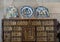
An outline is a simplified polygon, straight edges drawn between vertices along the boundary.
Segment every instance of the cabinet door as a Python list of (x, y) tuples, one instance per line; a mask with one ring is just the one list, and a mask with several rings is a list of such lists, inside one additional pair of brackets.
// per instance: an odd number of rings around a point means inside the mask
[(23, 28), (23, 41), (35, 41), (35, 28), (33, 27), (27, 27)]
[(3, 38), (4, 42), (10, 42), (11, 37), (10, 34), (11, 36), (10, 32), (4, 32), (4, 40)]

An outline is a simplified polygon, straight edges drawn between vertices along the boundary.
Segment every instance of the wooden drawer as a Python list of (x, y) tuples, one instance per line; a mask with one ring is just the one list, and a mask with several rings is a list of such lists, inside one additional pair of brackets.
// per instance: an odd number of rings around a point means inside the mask
[(12, 31), (12, 27), (9, 27), (5, 26), (4, 29), (4, 31), (8, 31), (6, 32), (11, 31)]
[(54, 32), (48, 32), (48, 37), (54, 37)]
[(9, 25), (11, 23), (8, 21), (4, 21), (4, 25)]
[(22, 31), (22, 28), (20, 27), (13, 27), (13, 31)]
[(4, 21), (4, 25), (16, 25), (16, 21)]
[(36, 41), (39, 42), (56, 42), (54, 41)]
[(44, 27), (37, 27), (37, 31), (44, 31)]
[(54, 22), (55, 21), (49, 21), (50, 25), (55, 25)]
[(21, 36), (22, 35), (21, 32), (12, 32), (12, 36)]
[(17, 25), (28, 25), (28, 21), (17, 21)]
[(50, 31), (54, 31), (54, 27), (52, 26), (50, 26), (45, 28), (47, 29), (45, 30)]
[(36, 41), (39, 42), (48, 42), (46, 41)]
[(10, 39), (4, 39), (4, 42), (10, 42)]
[(50, 42), (57, 42), (55, 41), (47, 41)]
[(4, 39), (10, 39), (10, 33), (4, 33)]
[(54, 38), (55, 37), (48, 37), (48, 41), (55, 41)]
[(42, 24), (45, 25), (54, 25), (54, 21), (49, 20), (51, 21), (48, 20), (46, 21), (42, 21)]
[(32, 21), (32, 25), (41, 25), (41, 21)]
[(47, 41), (47, 37), (39, 37), (38, 36), (37, 41)]
[(11, 20), (10, 25), (16, 25), (16, 21), (12, 21)]
[(13, 42), (23, 42), (21, 41), (10, 41)]
[(42, 21), (42, 25), (49, 25), (48, 22), (49, 21)]
[(47, 32), (37, 32), (37, 36), (47, 36)]
[(54, 41), (54, 32), (50, 33), (52, 32), (48, 33), (48, 41)]
[(26, 38), (22, 40), (25, 41), (35, 41), (35, 37), (33, 36), (27, 36), (29, 37), (25, 36), (24, 38)]
[(13, 38), (12, 37), (11, 42), (17, 42), (15, 41), (19, 42), (20, 41), (21, 42), (21, 38), (19, 37), (17, 38)]

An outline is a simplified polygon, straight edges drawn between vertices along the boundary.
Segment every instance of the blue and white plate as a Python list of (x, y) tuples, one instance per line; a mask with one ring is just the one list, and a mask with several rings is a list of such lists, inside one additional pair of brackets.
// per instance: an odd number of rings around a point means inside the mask
[(33, 10), (32, 7), (28, 6), (23, 6), (20, 10), (20, 15), (25, 18), (26, 17), (27, 18), (31, 18), (33, 14)]
[(7, 15), (6, 13), (6, 18), (16, 18), (18, 16), (18, 12), (17, 8), (13, 7), (15, 6), (11, 6), (7, 8), (6, 11)]
[(40, 6), (36, 8), (35, 11), (35, 15), (34, 16), (39, 18), (40, 17), (49, 17), (49, 12), (47, 8), (42, 6)]

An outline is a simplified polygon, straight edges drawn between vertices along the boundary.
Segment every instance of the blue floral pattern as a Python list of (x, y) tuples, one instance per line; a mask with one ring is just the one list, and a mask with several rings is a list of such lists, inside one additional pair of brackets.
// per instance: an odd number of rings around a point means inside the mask
[(35, 17), (39, 17), (37, 18), (42, 17), (49, 17), (49, 11), (46, 7), (40, 6), (36, 8), (35, 11)]
[(18, 12), (17, 8), (13, 7), (15, 6), (10, 6), (12, 7), (8, 7), (6, 10), (6, 14), (7, 12), (6, 17), (7, 18), (14, 18), (18, 16)]
[(30, 18), (33, 14), (33, 9), (29, 6), (23, 6), (20, 10), (21, 15), (20, 13), (20, 15), (25, 18), (26, 16), (26, 18)]

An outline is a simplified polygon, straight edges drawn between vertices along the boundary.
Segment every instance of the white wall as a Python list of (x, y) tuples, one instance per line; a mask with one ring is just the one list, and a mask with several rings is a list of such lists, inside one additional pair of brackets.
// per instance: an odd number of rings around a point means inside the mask
[[(48, 8), (50, 12), (50, 16), (51, 18), (55, 18), (59, 20), (57, 21), (60, 21), (60, 0), (15, 0), (14, 3), (14, 4), (18, 9), (23, 6), (26, 5), (32, 6), (34, 8), (38, 6), (44, 6)], [(4, 11), (4, 9), (8, 6), (9, 6), (12, 1), (13, 0), (0, 0), (0, 42), (2, 41), (1, 36), (2, 36), (1, 31), (2, 31), (1, 28), (2, 30), (1, 25), (1, 19), (2, 19), (4, 14), (6, 14)]]
[[(50, 17), (53, 18), (57, 18), (60, 22), (60, 16), (59, 18), (60, 14), (59, 16), (60, 12), (60, 0), (14, 0), (13, 5), (15, 5), (19, 10), (22, 6), (27, 5), (28, 5), (34, 8), (38, 6), (44, 6), (48, 8), (50, 13)], [(8, 7), (12, 2), (12, 0), (4, 0), (4, 8)]]

